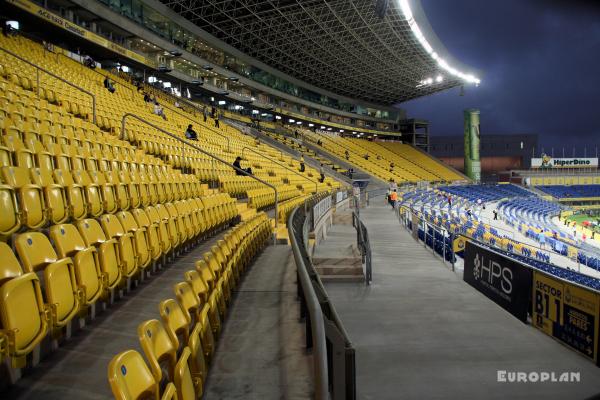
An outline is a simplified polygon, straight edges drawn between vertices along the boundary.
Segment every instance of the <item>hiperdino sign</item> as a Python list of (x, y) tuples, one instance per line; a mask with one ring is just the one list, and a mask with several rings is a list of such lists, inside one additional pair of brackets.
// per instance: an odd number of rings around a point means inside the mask
[(554, 158), (550, 156), (543, 154), (541, 158), (531, 158), (531, 167), (534, 168), (598, 168), (598, 158)]

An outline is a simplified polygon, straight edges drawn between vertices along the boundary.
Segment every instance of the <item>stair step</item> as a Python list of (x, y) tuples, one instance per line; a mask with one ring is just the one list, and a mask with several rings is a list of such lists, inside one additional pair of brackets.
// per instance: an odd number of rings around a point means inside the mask
[(362, 275), (321, 275), (320, 277), (321, 281), (326, 282), (364, 282), (364, 276)]
[(322, 276), (343, 276), (358, 275), (363, 276), (363, 272), (362, 265), (321, 265), (319, 266), (315, 266), (316, 271)]

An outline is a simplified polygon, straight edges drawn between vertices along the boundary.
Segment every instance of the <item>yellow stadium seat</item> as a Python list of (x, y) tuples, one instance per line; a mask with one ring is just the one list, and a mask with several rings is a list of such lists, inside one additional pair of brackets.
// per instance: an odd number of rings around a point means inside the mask
[(56, 183), (64, 187), (66, 192), (68, 201), (71, 207), (71, 215), (74, 219), (79, 220), (85, 218), (88, 214), (92, 216), (90, 211), (93, 207), (88, 204), (86, 200), (86, 194), (83, 186), (76, 184), (69, 172), (64, 170), (56, 169), (54, 172), (54, 176)]
[(21, 228), (21, 214), (16, 194), (14, 189), (12, 186), (5, 184), (0, 184), (0, 236), (7, 237)]
[(163, 301), (159, 305), (159, 312), (165, 328), (171, 340), (178, 349), (182, 349), (188, 343), (190, 323), (189, 314), (183, 310), (179, 303), (173, 299), (168, 299)]
[(117, 213), (117, 217), (125, 231), (131, 233), (134, 238), (134, 245), (135, 251), (138, 257), (138, 262), (139, 268), (143, 269), (147, 267), (150, 263), (152, 261), (151, 246), (150, 240), (147, 228), (142, 226), (138, 226), (138, 224), (131, 213), (127, 211), (122, 211)]
[(36, 274), (32, 272), (26, 273), (22, 270), (18, 261), (12, 251), (6, 243), (0, 242), (0, 258), (2, 262), (0, 266), (0, 320), (2, 328), (0, 336), (8, 346), (7, 351), (12, 360), (12, 367), (19, 368), (24, 366), (26, 355), (32, 352), (35, 347), (40, 343), (47, 333), (49, 316), (44, 305), (39, 280)]
[(155, 379), (161, 387), (166, 386), (166, 383), (173, 380), (173, 374), (177, 356), (177, 347), (171, 340), (167, 332), (160, 321), (155, 319), (146, 321), (139, 325), (137, 330), (140, 343)]
[(115, 215), (110, 214), (106, 214), (101, 217), (100, 221), (107, 238), (116, 240), (118, 245), (118, 253), (119, 267), (124, 278), (132, 278), (138, 271), (138, 262), (139, 258), (135, 248), (133, 235), (125, 230)]
[(127, 350), (113, 357), (108, 367), (108, 378), (114, 398), (118, 400), (143, 400), (141, 399), (164, 400), (177, 398), (174, 394), (176, 390), (173, 384), (169, 384), (165, 389), (161, 398), (159, 391), (159, 387), (152, 374), (142, 357), (136, 350)]
[[(61, 186), (54, 183), (50, 170), (35, 168), (29, 170), (31, 178), (34, 184), (42, 188), (45, 201), (46, 209), (49, 221), (52, 224), (60, 224), (66, 222), (70, 216), (70, 209), (68, 203), (67, 195), (65, 189)], [(82, 219), (84, 211), (83, 207), (79, 210), (73, 210)]]
[(140, 209), (133, 209), (131, 213), (138, 227), (141, 229), (143, 228), (147, 241), (151, 256), (152, 260), (158, 260), (162, 253), (160, 238), (159, 226), (155, 223), (151, 221), (148, 215), (144, 210)]
[(175, 376), (174, 383), (178, 394), (178, 398), (182, 400), (195, 400), (202, 396), (202, 381), (198, 378), (192, 377), (189, 366), (189, 359), (191, 355), (190, 349), (187, 346), (183, 351), (181, 356), (175, 367)]
[(84, 240), (86, 246), (91, 246), (95, 247), (98, 253), (100, 268), (103, 274), (103, 285), (107, 290), (111, 290), (115, 288), (120, 284), (122, 277), (122, 271), (119, 266), (120, 265), (118, 256), (117, 241), (114, 239), (107, 238), (100, 225), (95, 219), (86, 219), (76, 223), (79, 231)]
[(46, 206), (44, 200), (43, 192), (40, 186), (32, 184), (30, 178), (28, 169), (21, 167), (2, 167), (1, 170), (3, 179), (5, 183), (14, 187), (16, 191), (20, 206), (22, 224), (31, 229), (36, 229), (45, 225), (47, 221)]
[(49, 235), (55, 245), (59, 257), (62, 258), (70, 257), (73, 262), (75, 269), (75, 274), (78, 286), (84, 293), (81, 299), (84, 306), (89, 306), (95, 303), (99, 299), (103, 292), (103, 275), (100, 267), (96, 248), (92, 246), (86, 246), (81, 235), (75, 226), (71, 224), (63, 224), (50, 227), (49, 231)]
[(51, 323), (54, 328), (60, 328), (66, 325), (75, 315), (79, 309), (79, 299), (83, 296), (77, 286), (74, 267), (70, 258), (59, 259), (46, 236), (39, 232), (27, 232), (17, 236), (15, 240), (15, 247), (26, 272), (42, 273), (44, 280), (44, 295), (51, 312)]

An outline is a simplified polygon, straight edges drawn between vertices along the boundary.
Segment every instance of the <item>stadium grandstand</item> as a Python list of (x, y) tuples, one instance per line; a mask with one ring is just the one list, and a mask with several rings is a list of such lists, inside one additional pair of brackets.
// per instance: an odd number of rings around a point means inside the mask
[[(431, 154), (427, 120), (406, 113), (401, 103), (454, 88), (479, 87), (481, 73), (455, 59), (436, 36), (418, 0), (328, 1), (32, 0), (3, 0), (0, 22), (0, 382), (1, 399), (242, 399), (533, 398), (591, 398), (599, 393), (600, 231), (595, 212), (600, 206), (597, 159), (535, 159), (523, 163), (523, 154), (500, 154), (504, 167), (532, 168), (506, 171), (504, 181), (482, 184), (479, 151), (479, 110), (465, 110), (464, 161), (447, 163)], [(558, 374), (552, 385), (508, 385), (500, 379), (502, 371), (509, 374)]]

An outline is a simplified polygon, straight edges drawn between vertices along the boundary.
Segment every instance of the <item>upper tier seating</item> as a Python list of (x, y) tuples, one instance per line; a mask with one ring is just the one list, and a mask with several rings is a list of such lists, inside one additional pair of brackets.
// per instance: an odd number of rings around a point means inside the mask
[(538, 189), (556, 198), (600, 198), (600, 185), (595, 184), (593, 185), (575, 185), (567, 186), (563, 185), (543, 186), (537, 186), (537, 190)]
[[(247, 176), (238, 176), (231, 166), (224, 164), (133, 117), (126, 118), (126, 131), (121, 132), (122, 116), (127, 113), (136, 115), (155, 126), (183, 139), (185, 130), (190, 123), (198, 133), (198, 142), (189, 142), (231, 164), (237, 156), (243, 156), (242, 167), (252, 169), (254, 175), (276, 186), (304, 183), (314, 185), (319, 172), (307, 166), (305, 173), (299, 173), (299, 162), (265, 145), (229, 126), (214, 127), (211, 119), (204, 124), (200, 115), (188, 113), (161, 99), (167, 120), (153, 113), (153, 105), (145, 102), (134, 86), (115, 76), (109, 75), (118, 83), (116, 92), (111, 94), (101, 85), (107, 72), (91, 70), (62, 54), (49, 53), (41, 46), (22, 37), (10, 38), (2, 37), (0, 45), (68, 80), (96, 96), (97, 120), (93, 126), (129, 142), (145, 153), (162, 159), (171, 167), (195, 174), (203, 182), (219, 182), (221, 191), (237, 196), (246, 196), (246, 190), (266, 187)], [(0, 50), (0, 74), (6, 81), (2, 81), (4, 96), (0, 97), (0, 104), (4, 105), (0, 114), (0, 127), (4, 131), (2, 159), (13, 160), (10, 164), (27, 167), (46, 167), (72, 171), (84, 168), (90, 170), (101, 169), (99, 165), (106, 162), (102, 149), (86, 148), (84, 137), (92, 119), (92, 100), (89, 95), (40, 71), (40, 95), (43, 100), (37, 101), (37, 83), (31, 78), (36, 76), (35, 68)], [(88, 184), (95, 177), (84, 174), (73, 176), (73, 182), (84, 186), (86, 195), (92, 200), (93, 217), (101, 214), (98, 191), (109, 192), (106, 188), (95, 189)], [(338, 181), (329, 178), (316, 186), (319, 192), (339, 187)], [(114, 208), (110, 195), (104, 206)], [(138, 175), (123, 178), (137, 181)], [(70, 182), (70, 177), (63, 174), (62, 178)]]
[(394, 144), (383, 142), (372, 142), (362, 139), (355, 139), (317, 134), (308, 130), (302, 130), (303, 135), (311, 141), (316, 143), (320, 141), (323, 149), (340, 159), (355, 165), (359, 168), (386, 181), (394, 180), (396, 183), (426, 181), (442, 181), (447, 182), (465, 179), (461, 175), (437, 162), (427, 155), (407, 145), (399, 143)]

